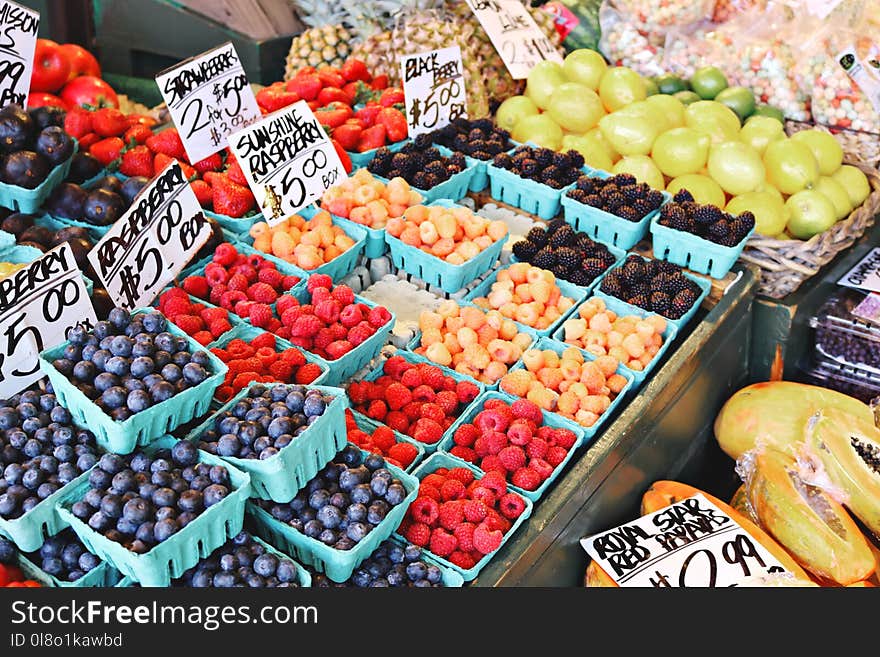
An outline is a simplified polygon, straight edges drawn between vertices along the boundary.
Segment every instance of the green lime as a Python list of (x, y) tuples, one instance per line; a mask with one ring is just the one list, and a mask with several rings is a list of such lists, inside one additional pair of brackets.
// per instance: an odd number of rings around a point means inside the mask
[(687, 90), (687, 85), (681, 78), (672, 74), (665, 74), (658, 76), (655, 80), (656, 84), (661, 94), (672, 95), (680, 91)]
[(754, 109), (753, 115), (770, 117), (778, 120), (779, 122), (784, 124), (785, 117), (782, 111), (776, 107), (760, 104)]
[(680, 91), (673, 94), (673, 97), (679, 100), (683, 105), (689, 105), (693, 103), (701, 100), (700, 96), (693, 91), (685, 90), (684, 91)]
[(719, 92), (714, 100), (725, 105), (735, 112), (739, 117), (742, 122), (754, 113), (755, 107), (755, 100), (754, 95), (750, 89), (744, 87), (737, 86), (726, 88)]
[(658, 94), (660, 91), (657, 84), (654, 79), (646, 77), (644, 78), (646, 90), (646, 95), (649, 96)]
[(713, 100), (724, 89), (728, 86), (727, 78), (721, 70), (713, 66), (707, 66), (699, 69), (693, 74), (690, 80), (691, 89), (704, 100)]

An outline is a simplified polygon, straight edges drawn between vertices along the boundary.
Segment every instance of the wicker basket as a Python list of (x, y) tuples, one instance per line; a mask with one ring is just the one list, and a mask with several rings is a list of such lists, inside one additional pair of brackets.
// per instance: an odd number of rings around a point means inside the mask
[(875, 216), (880, 208), (880, 172), (875, 168), (862, 163), (847, 162), (859, 167), (867, 176), (873, 190), (863, 204), (852, 212), (849, 217), (834, 224), (830, 229), (807, 240), (781, 240), (758, 235), (752, 235), (739, 259), (759, 266), (762, 274), (758, 293), (773, 298), (780, 299), (795, 291), (804, 281), (815, 275), (841, 252), (851, 246), (874, 224)]
[(785, 131), (789, 136), (802, 130), (817, 129), (833, 134), (842, 145), (845, 155), (845, 159), (851, 163), (862, 163), (876, 170), (880, 164), (880, 134), (843, 128), (830, 128), (824, 125), (811, 122), (796, 121), (786, 118), (785, 125)]

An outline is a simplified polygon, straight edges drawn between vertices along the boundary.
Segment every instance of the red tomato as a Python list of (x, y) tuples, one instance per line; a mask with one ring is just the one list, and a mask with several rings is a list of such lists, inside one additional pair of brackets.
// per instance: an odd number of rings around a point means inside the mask
[(30, 85), (30, 90), (55, 93), (64, 85), (68, 78), (70, 71), (70, 64), (57, 43), (47, 39), (37, 39)]
[(100, 65), (94, 55), (80, 45), (68, 43), (59, 46), (62, 53), (67, 59), (70, 65), (70, 72), (68, 76), (68, 81), (76, 77), (83, 75), (88, 75), (100, 77), (101, 73)]
[(99, 77), (84, 75), (73, 79), (65, 85), (60, 94), (61, 98), (72, 106), (80, 106), (87, 105), (95, 107), (112, 107), (118, 109), (119, 105), (117, 95), (110, 85)]
[(56, 95), (45, 92), (37, 92), (31, 91), (27, 98), (27, 108), (50, 106), (54, 106), (59, 107), (65, 110), (69, 109), (68, 104), (62, 99)]

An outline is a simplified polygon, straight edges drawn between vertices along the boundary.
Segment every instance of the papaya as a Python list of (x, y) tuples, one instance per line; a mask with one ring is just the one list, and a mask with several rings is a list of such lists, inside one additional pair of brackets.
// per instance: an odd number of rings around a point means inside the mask
[(749, 467), (745, 477), (748, 499), (762, 527), (782, 545), (801, 566), (817, 577), (844, 585), (869, 578), (876, 567), (875, 558), (863, 534), (844, 508), (822, 489), (807, 483), (800, 477), (794, 458), (776, 449), (767, 448), (757, 450), (749, 456)]
[(847, 587), (876, 587), (876, 585), (867, 580), (863, 580), (847, 585)]
[(784, 449), (804, 439), (804, 432), (808, 419), (820, 409), (834, 408), (867, 422), (873, 423), (873, 413), (867, 405), (849, 396), (820, 387), (785, 381), (773, 381), (753, 384), (736, 392), (723, 406), (715, 421), (714, 432), (720, 447), (732, 458), (737, 459), (743, 454), (761, 444)]
[(618, 587), (617, 583), (594, 561), (591, 561), (586, 571), (585, 582), (585, 587), (609, 587), (614, 588)]
[(784, 548), (759, 526), (745, 515), (739, 512), (719, 499), (701, 490), (683, 483), (666, 480), (661, 480), (652, 484), (643, 496), (641, 506), (642, 515), (655, 512), (670, 505), (700, 493), (708, 500), (728, 515), (766, 549), (791, 573), (798, 578), (809, 580), (809, 576)]
[(811, 458), (818, 458), (831, 482), (845, 494), (844, 504), (875, 536), (880, 536), (880, 430), (871, 422), (865, 422), (837, 409), (826, 409), (820, 411), (808, 431), (804, 454)]
[(730, 506), (753, 522), (757, 524), (757, 519), (749, 505), (744, 484), (737, 489), (737, 490), (731, 499)]

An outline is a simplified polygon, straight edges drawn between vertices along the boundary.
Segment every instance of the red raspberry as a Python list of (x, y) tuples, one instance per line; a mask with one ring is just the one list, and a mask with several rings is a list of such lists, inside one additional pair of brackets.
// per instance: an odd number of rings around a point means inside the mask
[(511, 483), (521, 489), (530, 491), (534, 491), (541, 485), (542, 479), (534, 469), (530, 468), (523, 468), (513, 473), (511, 479)]
[(460, 550), (456, 550), (449, 556), (447, 560), (462, 570), (469, 570), (476, 565), (476, 561), (466, 552)]
[(498, 504), (499, 510), (502, 515), (510, 520), (514, 520), (522, 514), (526, 507), (524, 500), (518, 495), (511, 492), (501, 497)]
[(281, 291), (283, 288), (283, 276), (277, 269), (266, 267), (262, 267), (258, 273), (258, 281), (269, 285), (276, 291)]
[(278, 295), (275, 289), (270, 285), (266, 283), (262, 283), (258, 282), (250, 285), (247, 291), (248, 297), (252, 300), (260, 303), (273, 304), (277, 299)]
[(403, 407), (402, 411), (411, 422), (415, 422), (416, 420), (420, 419), (421, 415), (421, 403), (416, 402), (412, 402)]
[(547, 454), (544, 458), (554, 469), (560, 465), (568, 456), (568, 451), (564, 448), (558, 445), (554, 445), (549, 448)]
[(508, 446), (508, 442), (506, 434), (496, 431), (492, 431), (492, 432), (485, 434), (486, 445), (490, 454), (498, 455), (504, 448)]
[(533, 438), (526, 447), (526, 453), (530, 459), (535, 459), (533, 458), (543, 459), (547, 454), (549, 447), (546, 441), (539, 438)]
[(499, 406), (491, 409), (484, 409), (476, 415), (473, 422), (481, 432), (491, 431), (500, 432), (506, 431), (509, 424), (509, 416)]
[(444, 501), (455, 500), (459, 500), (465, 496), (466, 489), (463, 483), (455, 479), (447, 479), (441, 487), (440, 492)]
[(293, 374), (293, 367), (288, 363), (278, 360), (270, 365), (268, 369), (272, 377), (276, 380), (282, 382), (289, 382)]
[(494, 505), (497, 498), (495, 494), (491, 489), (478, 485), (471, 492), (471, 499), (482, 501), (490, 510)]
[(507, 471), (514, 472), (526, 466), (526, 455), (520, 446), (508, 446), (501, 450), (498, 455), (500, 462)]
[(471, 523), (478, 523), (483, 521), (488, 514), (489, 509), (483, 501), (470, 499), (464, 502), (463, 507), (464, 516), (467, 521)]
[(243, 372), (235, 376), (232, 384), (234, 388), (239, 390), (245, 387), (254, 381), (260, 381), (261, 375), (255, 372)]
[(341, 310), (339, 320), (342, 325), (347, 329), (352, 328), (360, 323), (364, 319), (362, 311), (358, 305), (347, 305)]
[(453, 440), (456, 445), (467, 447), (473, 446), (476, 440), (480, 435), (479, 430), (472, 424), (463, 424), (458, 427), (454, 433)]
[(450, 469), (447, 473), (447, 478), (453, 479), (459, 481), (464, 485), (467, 486), (473, 482), (475, 478), (473, 473), (469, 468), (463, 467), (456, 467)]
[(331, 331), (335, 340), (343, 340), (347, 339), (348, 334), (348, 330), (341, 323), (337, 322), (328, 327)]
[(391, 314), (384, 306), (376, 306), (370, 310), (367, 317), (367, 321), (375, 328), (380, 328), (386, 325), (392, 318)]
[(229, 290), (225, 284), (218, 284), (212, 286), (210, 290), (209, 300), (211, 304), (220, 305), (221, 297)]
[(208, 298), (210, 291), (210, 287), (207, 280), (204, 276), (190, 276), (183, 280), (182, 287), (187, 293), (202, 299)]
[(410, 367), (402, 373), (400, 381), (402, 384), (411, 390), (422, 384), (421, 377), (416, 367)]
[(480, 435), (473, 443), (473, 449), (476, 455), (481, 458), (488, 456), (490, 454), (487, 441), (484, 436)]
[(253, 325), (260, 328), (266, 328), (269, 322), (273, 317), (273, 313), (272, 308), (268, 305), (259, 303), (255, 303), (249, 308), (248, 317)]
[(455, 445), (450, 450), (450, 454), (455, 456), (470, 463), (476, 463), (478, 457), (472, 448), (468, 447), (464, 447), (459, 445)]
[(178, 326), (181, 330), (189, 335), (193, 335), (198, 332), (204, 329), (204, 323), (201, 318), (194, 315), (181, 314), (174, 317), (173, 323)]
[(480, 460), (479, 467), (485, 472), (498, 471), (506, 476), (507, 470), (497, 455), (489, 454)]
[(383, 400), (373, 400), (369, 405), (366, 412), (366, 415), (371, 418), (378, 421), (383, 421), (387, 412), (387, 406)]
[(390, 409), (397, 411), (401, 409), (412, 401), (412, 396), (410, 391), (406, 387), (399, 383), (393, 383), (385, 389), (385, 396)]
[(346, 285), (338, 285), (332, 289), (331, 296), (345, 306), (355, 303), (355, 296), (351, 288)]
[(542, 458), (531, 458), (528, 467), (536, 472), (542, 481), (550, 477), (553, 473), (554, 468)]
[(203, 346), (206, 346), (214, 340), (214, 337), (209, 331), (203, 330), (195, 333), (192, 336), (197, 342)]
[(411, 543), (420, 547), (424, 547), (428, 546), (432, 534), (431, 530), (426, 524), (418, 522), (413, 522), (407, 529), (404, 534), (405, 538)]
[(302, 280), (298, 277), (293, 275), (285, 275), (282, 280), (281, 290), (290, 290), (298, 284)]
[(247, 319), (249, 318), (250, 310), (253, 305), (256, 303), (248, 300), (243, 300), (235, 303), (234, 312), (240, 317)]
[(280, 295), (276, 303), (277, 312), (282, 316), (289, 309), (300, 305), (297, 299), (289, 295)]
[(306, 363), (298, 368), (295, 375), (295, 383), (303, 385), (314, 382), (323, 372), (322, 368), (316, 363)]
[(210, 263), (205, 267), (205, 276), (208, 283), (211, 287), (222, 284), (225, 285), (229, 278), (228, 273), (224, 267), (218, 264)]
[(433, 392), (434, 390), (439, 391), (444, 389), (445, 377), (442, 370), (436, 366), (423, 363), (419, 365), (423, 386), (425, 386)]
[(443, 433), (443, 429), (438, 423), (431, 419), (427, 418), (419, 418), (411, 428), (411, 436), (420, 442), (427, 444), (433, 444), (439, 441), (442, 437)]
[(438, 502), (438, 503), (442, 501), (438, 487), (424, 483), (424, 479), (419, 488), (419, 496), (428, 497)]
[(323, 322), (328, 325), (335, 323), (338, 320), (341, 307), (338, 301), (332, 300), (328, 300), (315, 304), (315, 315)]
[(467, 522), (463, 522), (454, 528), (453, 533), (458, 542), (459, 549), (468, 552), (472, 551), (474, 549), (473, 540), (473, 536), (476, 526), (474, 523), (480, 521), (471, 521)]
[(493, 491), (496, 497), (500, 497), (507, 492), (507, 487), (504, 475), (497, 472), (491, 472), (484, 475), (480, 480), (480, 486), (487, 488)]
[(507, 430), (508, 439), (512, 444), (520, 446), (526, 446), (533, 440), (541, 440), (533, 438), (533, 433), (529, 425), (529, 421), (524, 419), (515, 419), (510, 425)]
[(263, 347), (268, 347), (274, 350), (276, 347), (276, 338), (272, 333), (265, 332), (250, 340), (250, 345), (255, 349), (259, 349)]
[(201, 317), (206, 324), (210, 325), (212, 322), (220, 320), (229, 320), (229, 315), (227, 310), (222, 308), (209, 308), (205, 307), (200, 313)]
[(411, 421), (406, 416), (406, 415), (399, 411), (390, 411), (386, 416), (384, 422), (390, 428), (401, 433), (407, 433)]
[(446, 416), (442, 408), (438, 405), (434, 403), (424, 403), (421, 408), (421, 417), (431, 419), (439, 424), (442, 423)]
[(224, 319), (219, 319), (210, 323), (209, 330), (213, 338), (219, 338), (224, 333), (231, 330), (232, 326), (228, 320)]
[(329, 360), (335, 360), (342, 357), (353, 349), (353, 345), (347, 340), (337, 340), (327, 345), (326, 352)]
[(221, 296), (220, 305), (227, 310), (233, 309), (236, 304), (241, 301), (247, 301), (247, 297), (244, 292), (236, 290), (228, 290)]
[(300, 315), (290, 328), (291, 330), (291, 335), (299, 337), (306, 337), (310, 338), (315, 336), (322, 327), (320, 319), (313, 315)]
[(368, 325), (364, 325), (362, 323), (350, 329), (348, 335), (348, 339), (355, 347), (361, 344), (370, 338), (375, 333), (375, 329)]
[(188, 315), (192, 314), (192, 305), (188, 298), (182, 298), (176, 297), (168, 300), (165, 304), (164, 312), (166, 316), (173, 319), (175, 317), (179, 315)]
[(497, 550), (501, 545), (503, 538), (502, 532), (498, 530), (489, 530), (484, 521), (475, 528), (473, 536), (473, 541), (475, 550), (484, 555), (490, 554)]
[(409, 511), (410, 516), (415, 522), (419, 522), (431, 526), (437, 521), (439, 514), (439, 505), (436, 500), (429, 497), (420, 496), (412, 502)]
[(395, 443), (395, 438), (391, 429), (386, 426), (379, 426), (374, 431), (371, 439), (374, 445), (384, 451), (386, 451), (392, 447)]
[(539, 425), (543, 422), (543, 415), (539, 406), (531, 401), (524, 399), (519, 399), (514, 401), (510, 408), (515, 418), (521, 418), (530, 420)]
[(453, 553), (458, 543), (456, 537), (443, 529), (437, 528), (432, 531), (429, 546), (429, 551), (441, 557), (446, 557)]
[(332, 331), (326, 327), (319, 330), (314, 337), (314, 345), (316, 349), (325, 350), (330, 343), (334, 341), (334, 337)]
[(229, 278), (228, 285), (229, 290), (244, 292), (248, 290), (250, 284), (247, 278), (243, 275), (239, 273), (235, 273)]
[(511, 523), (494, 509), (490, 509), (489, 513), (483, 524), (491, 531), (497, 530), (506, 533), (511, 527)]
[(536, 436), (548, 442), (548, 444), (555, 444), (555, 440), (554, 438), (556, 430), (552, 427), (548, 426), (540, 426), (535, 433)]
[[(281, 322), (285, 327), (292, 328), (295, 324), (297, 319), (303, 315), (301, 307), (295, 306), (285, 310), (281, 316)], [(277, 303), (275, 308), (278, 308)]]
[(443, 411), (448, 416), (454, 416), (458, 409), (459, 403), (458, 398), (455, 392), (445, 390), (438, 393), (435, 397), (434, 401)]
[(213, 262), (227, 267), (233, 264), (239, 254), (233, 245), (225, 241), (216, 247), (212, 260)]
[(233, 274), (239, 274), (245, 277), (248, 282), (248, 286), (257, 282), (258, 280), (258, 275), (256, 267), (260, 265), (257, 264), (253, 265), (247, 264), (237, 266), (231, 270)]
[(428, 403), (433, 402), (436, 394), (433, 388), (425, 384), (423, 384), (412, 390), (413, 399), (419, 401)]
[(555, 444), (567, 450), (572, 448), (576, 441), (577, 437), (573, 432), (567, 429), (553, 429), (553, 437), (555, 441)]
[[(332, 298), (329, 288), (324, 287), (316, 287), (311, 293), (311, 303), (315, 305), (331, 300), (336, 300)], [(340, 308), (341, 310), (341, 303)]]
[(309, 277), (307, 283), (307, 289), (310, 294), (315, 288), (320, 287), (332, 288), (333, 283), (332, 278), (328, 275), (324, 274), (314, 274)]
[[(461, 502), (457, 500), (451, 501), (447, 500), (440, 504), (438, 516), (441, 527), (450, 531), (454, 530), (464, 519), (464, 514)], [(441, 488), (441, 496), (443, 494)]]

